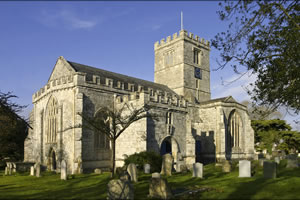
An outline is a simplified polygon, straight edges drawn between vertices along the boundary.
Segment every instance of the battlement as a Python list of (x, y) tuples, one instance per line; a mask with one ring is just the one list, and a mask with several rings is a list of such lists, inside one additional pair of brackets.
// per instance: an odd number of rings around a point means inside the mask
[(188, 35), (188, 32), (186, 30), (183, 30), (179, 31), (179, 36), (177, 32), (173, 34), (173, 37), (169, 36), (160, 40), (160, 41), (155, 42), (154, 47), (154, 49), (158, 49), (162, 47), (166, 46), (172, 43), (181, 39), (186, 39), (192, 42), (194, 42), (207, 48), (210, 48), (210, 43), (209, 41), (204, 39), (205, 38), (201, 38), (197, 35), (194, 36), (194, 34), (190, 32)]
[(155, 105), (160, 105), (158, 104), (172, 106), (180, 108), (186, 108), (188, 102), (181, 96), (174, 95), (167, 93), (160, 93), (156, 92), (152, 95), (147, 92), (135, 92), (128, 95), (120, 95), (116, 96), (115, 101), (117, 103), (128, 103), (141, 100), (143, 103), (150, 102), (154, 104)]
[(34, 101), (38, 99), (44, 95), (49, 91), (53, 91), (51, 90), (56, 89), (65, 88), (63, 87), (74, 85), (74, 79), (72, 75), (67, 75), (69, 76), (63, 76), (57, 79), (52, 80), (48, 82), (45, 86), (40, 89), (40, 90), (33, 94), (32, 98), (33, 100)]

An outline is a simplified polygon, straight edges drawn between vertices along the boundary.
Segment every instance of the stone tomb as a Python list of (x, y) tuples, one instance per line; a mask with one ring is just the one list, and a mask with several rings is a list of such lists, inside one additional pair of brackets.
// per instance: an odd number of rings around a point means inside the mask
[(144, 172), (145, 174), (149, 174), (150, 172), (150, 168), (151, 170), (150, 164), (144, 164)]
[(201, 163), (194, 163), (193, 166), (193, 177), (203, 178), (203, 164)]
[(277, 164), (276, 162), (266, 161), (265, 160), (263, 167), (263, 172), (264, 178), (276, 178), (277, 176)]
[(62, 160), (61, 163), (61, 180), (67, 180), (67, 164), (65, 160)]
[(137, 169), (135, 164), (134, 163), (130, 163), (127, 168), (127, 172), (128, 172), (131, 178), (131, 181), (136, 182), (138, 181)]
[(168, 154), (164, 154), (166, 155), (163, 155), (162, 162), (162, 167), (161, 174), (164, 175), (164, 174), (168, 176), (171, 176), (172, 175), (172, 171), (173, 159), (172, 155)]
[(134, 199), (134, 190), (133, 185), (129, 182), (131, 181), (125, 181), (118, 179), (114, 179), (110, 181), (109, 182), (107, 185), (108, 195), (108, 199)]
[(95, 175), (96, 174), (101, 174), (102, 173), (101, 169), (97, 168), (94, 170)]
[(239, 177), (251, 177), (251, 162), (247, 160), (240, 160), (239, 163)]

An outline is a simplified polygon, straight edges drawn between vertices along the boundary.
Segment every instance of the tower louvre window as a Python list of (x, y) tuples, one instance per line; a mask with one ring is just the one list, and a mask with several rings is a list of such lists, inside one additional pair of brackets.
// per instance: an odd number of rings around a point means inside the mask
[(194, 74), (195, 78), (200, 79), (202, 79), (202, 70), (200, 68), (196, 67), (195, 68)]
[(193, 54), (194, 62), (194, 63), (198, 65), (201, 65), (201, 56), (202, 52), (198, 49), (194, 49), (194, 53), (193, 51), (194, 55)]

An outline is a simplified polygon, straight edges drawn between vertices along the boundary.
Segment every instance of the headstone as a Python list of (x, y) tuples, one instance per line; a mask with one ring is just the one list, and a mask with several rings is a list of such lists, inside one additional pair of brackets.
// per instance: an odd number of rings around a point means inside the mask
[(144, 172), (145, 174), (149, 174), (150, 172), (150, 164), (144, 164)]
[(172, 175), (172, 171), (173, 159), (172, 155), (168, 154), (164, 154), (166, 155), (163, 155), (162, 162), (162, 167), (161, 174), (164, 175), (164, 174), (168, 176), (171, 176)]
[(119, 179), (114, 179), (108, 182), (110, 183), (107, 184), (108, 194), (108, 199), (134, 199), (134, 190), (133, 185), (129, 182), (131, 181), (123, 181)]
[(40, 177), (41, 175), (41, 168), (40, 163), (36, 163), (35, 166), (36, 173), (36, 177)]
[(176, 164), (176, 172), (182, 172), (182, 168), (183, 170), (182, 166), (185, 165), (184, 161), (177, 161)]
[(31, 166), (30, 169), (30, 176), (34, 176), (35, 174), (35, 170), (34, 166)]
[(152, 178), (161, 178), (161, 177), (160, 173), (156, 172), (154, 173), (152, 173)]
[(150, 198), (165, 199), (170, 199), (172, 197), (172, 193), (170, 188), (166, 179), (160, 178), (153, 178), (150, 180), (149, 191), (149, 196)]
[(266, 159), (259, 159), (259, 165), (263, 167), (264, 160), (265, 162), (266, 160)]
[(265, 154), (267, 155), (265, 156), (267, 160), (269, 160), (273, 157), (269, 154)]
[(277, 174), (277, 163), (275, 162), (265, 161), (263, 166), (263, 170), (264, 178), (276, 178)]
[(225, 160), (222, 166), (222, 171), (226, 173), (232, 172), (231, 171), (231, 163), (227, 160)]
[(193, 177), (203, 178), (203, 164), (201, 163), (194, 163), (193, 166)]
[(12, 171), (12, 172), (16, 172), (16, 163), (11, 163)]
[(127, 168), (127, 172), (128, 172), (131, 178), (131, 181), (136, 182), (138, 181), (137, 170), (136, 165), (134, 163), (130, 163)]
[(274, 157), (274, 161), (278, 164), (280, 164), (280, 157), (276, 156), (278, 157)]
[(67, 180), (67, 165), (65, 160), (62, 160), (61, 163), (61, 167), (60, 165), (61, 169), (61, 180)]
[(100, 174), (102, 173), (101, 169), (97, 168), (93, 171), (95, 172), (93, 173)]
[(5, 175), (8, 175), (9, 171), (8, 173), (9, 170), (8, 167), (5, 167)]
[(239, 177), (251, 177), (251, 162), (247, 160), (240, 160), (239, 163)]
[(288, 158), (287, 160), (287, 164), (286, 168), (298, 168), (298, 161), (296, 157), (296, 159), (292, 158)]

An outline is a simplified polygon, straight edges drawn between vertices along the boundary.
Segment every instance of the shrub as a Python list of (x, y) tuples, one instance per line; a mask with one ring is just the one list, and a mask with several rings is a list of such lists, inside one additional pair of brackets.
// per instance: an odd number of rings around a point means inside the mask
[(131, 163), (133, 163), (137, 165), (137, 169), (142, 171), (143, 169), (144, 164), (148, 163), (151, 167), (150, 168), (151, 172), (160, 172), (162, 163), (162, 158), (158, 153), (149, 151), (150, 152), (145, 151), (144, 152), (136, 153), (131, 155), (127, 158), (125, 160), (125, 165), (127, 166)]

